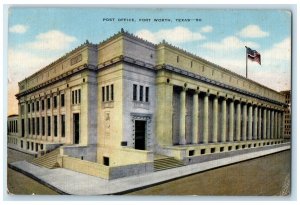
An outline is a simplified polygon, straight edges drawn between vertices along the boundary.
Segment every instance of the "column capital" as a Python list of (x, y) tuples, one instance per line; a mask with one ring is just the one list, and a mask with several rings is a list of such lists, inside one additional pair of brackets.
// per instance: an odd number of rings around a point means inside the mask
[(197, 95), (201, 92), (198, 86), (196, 90), (194, 90), (194, 95), (197, 94)]

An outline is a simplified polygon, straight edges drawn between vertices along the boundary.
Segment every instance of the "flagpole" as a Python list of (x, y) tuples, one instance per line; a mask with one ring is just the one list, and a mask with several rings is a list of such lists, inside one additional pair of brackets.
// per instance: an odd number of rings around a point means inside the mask
[(248, 78), (248, 61), (247, 50), (247, 46), (245, 46), (246, 50), (246, 78)]

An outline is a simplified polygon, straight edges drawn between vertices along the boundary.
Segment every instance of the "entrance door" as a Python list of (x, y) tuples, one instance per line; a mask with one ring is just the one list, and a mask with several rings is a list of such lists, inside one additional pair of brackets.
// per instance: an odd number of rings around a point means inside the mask
[(145, 133), (146, 127), (146, 121), (140, 120), (136, 120), (135, 123), (135, 149), (144, 150), (145, 150), (145, 139), (146, 131)]
[(74, 113), (73, 116), (73, 132), (74, 140), (74, 144), (79, 144), (80, 134), (80, 128), (79, 130), (80, 122), (80, 118), (79, 113)]

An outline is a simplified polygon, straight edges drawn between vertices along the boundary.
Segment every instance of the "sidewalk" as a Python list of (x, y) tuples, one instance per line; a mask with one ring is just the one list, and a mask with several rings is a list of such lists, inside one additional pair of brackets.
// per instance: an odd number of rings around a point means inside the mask
[(63, 194), (82, 195), (94, 195), (117, 194), (125, 193), (168, 181), (185, 176), (211, 169), (250, 159), (290, 149), (290, 143), (286, 143), (279, 147), (255, 152), (243, 154), (231, 157), (185, 166), (177, 168), (135, 176), (111, 180), (107, 180), (61, 168), (53, 169), (49, 169), (36, 166), (25, 161), (14, 162), (9, 164), (10, 167), (23, 173), (50, 187)]

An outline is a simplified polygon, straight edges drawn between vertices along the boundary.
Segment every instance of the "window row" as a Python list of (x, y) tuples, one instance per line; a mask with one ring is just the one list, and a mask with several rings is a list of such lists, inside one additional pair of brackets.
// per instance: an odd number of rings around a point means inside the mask
[[(33, 151), (35, 150), (36, 152), (40, 150), (43, 150), (44, 149), (44, 145), (39, 143), (29, 142), (27, 141), (26, 145), (26, 149), (29, 150)], [(19, 141), (21, 142), (21, 148), (24, 148), (23, 141), (24, 140)], [(31, 144), (31, 149), (30, 147)]]
[(112, 84), (110, 85), (102, 86), (102, 102), (105, 102), (114, 101), (114, 85)]
[[(45, 110), (45, 104), (47, 108), (47, 109), (51, 109), (51, 98), (49, 97), (46, 99), (34, 102), (28, 103), (27, 104), (27, 111), (28, 113), (42, 110)], [(63, 107), (65, 106), (65, 96), (64, 94), (60, 94), (52, 97), (53, 108), (57, 108), (58, 106), (58, 99), (60, 96), (60, 106)], [(24, 106), (21, 106), (21, 114), (24, 114)]]
[(72, 105), (76, 105), (81, 103), (81, 90), (79, 89), (75, 89), (77, 90), (72, 90)]
[(18, 121), (16, 120), (11, 120), (13, 121), (9, 121), (8, 124), (8, 133), (18, 133)]
[(8, 137), (10, 138), (8, 138), (8, 142), (9, 144), (13, 144), (17, 145), (18, 144), (18, 140), (15, 138)]
[(149, 88), (150, 87), (141, 85), (133, 84), (133, 85), (133, 101), (148, 102), (149, 102)]
[[(51, 120), (51, 116), (35, 118), (28, 118), (27, 124), (28, 134), (36, 135), (40, 135), (45, 136), (47, 131), (47, 136), (51, 136), (51, 123), (53, 123), (53, 134), (56, 138), (58, 135), (58, 116), (56, 115), (54, 115), (52, 121)], [(65, 115), (60, 115), (60, 131), (61, 137), (65, 137)], [(47, 122), (47, 126), (46, 128), (46, 124)]]

